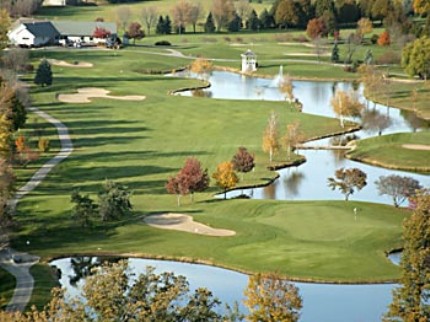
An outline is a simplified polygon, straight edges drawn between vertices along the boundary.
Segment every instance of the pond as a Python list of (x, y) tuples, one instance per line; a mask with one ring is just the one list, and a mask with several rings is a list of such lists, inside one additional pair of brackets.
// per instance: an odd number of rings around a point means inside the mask
[[(299, 288), (304, 304), (300, 321), (305, 322), (363, 322), (378, 322), (391, 300), (391, 291), (395, 285), (391, 284), (363, 285), (344, 285), (301, 283), (295, 283)], [(243, 293), (248, 281), (247, 275), (224, 269), (209, 266), (168, 261), (129, 258), (129, 270), (137, 274), (144, 271), (146, 266), (156, 267), (156, 272), (160, 273), (166, 271), (185, 276), (190, 283), (190, 288), (205, 287), (209, 289), (224, 303), (233, 304), (236, 300), (240, 305), (240, 311), (247, 312), (242, 303), (244, 297)], [(71, 264), (71, 258), (61, 258), (53, 261), (49, 264), (58, 267), (62, 273), (60, 284), (67, 289), (67, 295), (77, 296), (84, 283), (84, 279), (80, 279), (73, 287), (70, 282), (74, 280), (76, 275)]]
[[(374, 182), (381, 176), (393, 174), (412, 177), (420, 182), (425, 187), (430, 187), (430, 175), (399, 171), (394, 171), (349, 160), (344, 157), (345, 151), (313, 150), (301, 150), (297, 152), (306, 157), (307, 162), (296, 168), (288, 168), (278, 171), (280, 178), (268, 186), (261, 188), (230, 191), (227, 195), (228, 199), (244, 193), (254, 199), (303, 200), (341, 200), (345, 197), (337, 191), (332, 191), (327, 185), (327, 178), (334, 176), (335, 171), (342, 167), (349, 168), (354, 167), (359, 168), (368, 175), (367, 185), (362, 190), (351, 196), (350, 199), (377, 203), (392, 204), (392, 200), (387, 196), (380, 196)], [(242, 76), (242, 75), (226, 72), (213, 72), (208, 79), (211, 84), (210, 88), (204, 90), (210, 98), (227, 99), (284, 101), (275, 80)], [(331, 99), (337, 89), (348, 90), (353, 88), (353, 84), (344, 82), (327, 82), (293, 81), (294, 94), (303, 104), (303, 112), (322, 116), (335, 117), (330, 104)], [(381, 115), (388, 115), (390, 122), (389, 126), (383, 130), (383, 134), (413, 131), (430, 128), (429, 122), (421, 120), (412, 113), (367, 101), (362, 94), (363, 88), (356, 86), (362, 101), (368, 105), (368, 110)], [(360, 139), (378, 135), (377, 131), (366, 131), (362, 130), (355, 133)], [(307, 143), (307, 145), (327, 145), (330, 139), (324, 139)], [(193, 93), (187, 91), (179, 94), (189, 96)]]

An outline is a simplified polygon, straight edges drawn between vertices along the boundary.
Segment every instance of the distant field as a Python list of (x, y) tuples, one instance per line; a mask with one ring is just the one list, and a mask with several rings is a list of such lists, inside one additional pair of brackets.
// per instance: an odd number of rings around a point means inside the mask
[[(107, 21), (116, 21), (116, 15), (115, 11), (120, 7), (128, 7), (132, 12), (132, 21), (140, 21), (140, 14), (143, 7), (156, 7), (160, 14), (164, 16), (169, 14), (172, 19), (172, 8), (177, 4), (177, 0), (156, 0), (154, 1), (145, 1), (132, 3), (118, 4), (105, 4), (97, 6), (78, 6), (56, 7), (42, 7), (36, 14), (37, 17), (53, 19), (67, 20), (92, 21), (99, 17), (103, 17)], [(204, 22), (211, 8), (212, 4), (212, 0), (206, 0), (202, 1), (199, 1), (203, 7), (201, 22)], [(254, 8), (258, 14), (265, 8), (270, 9), (273, 1), (264, 1), (261, 3), (252, 2), (251, 5)], [(202, 30), (199, 26), (200, 32)]]

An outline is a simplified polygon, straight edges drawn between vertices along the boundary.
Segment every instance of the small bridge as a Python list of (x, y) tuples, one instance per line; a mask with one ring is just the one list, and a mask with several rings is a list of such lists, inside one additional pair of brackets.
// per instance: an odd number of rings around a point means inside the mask
[(325, 145), (327, 146), (319, 145), (314, 146), (308, 145), (297, 145), (294, 147), (298, 150), (342, 150), (346, 151), (351, 150), (354, 148), (352, 146), (348, 146), (330, 145)]

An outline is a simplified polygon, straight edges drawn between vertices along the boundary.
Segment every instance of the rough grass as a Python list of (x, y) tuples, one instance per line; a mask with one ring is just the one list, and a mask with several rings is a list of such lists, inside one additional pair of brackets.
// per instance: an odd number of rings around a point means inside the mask
[(32, 267), (30, 271), (35, 281), (34, 290), (31, 298), (29, 304), (28, 309), (34, 304), (38, 309), (42, 309), (44, 305), (48, 302), (51, 296), (51, 289), (54, 287), (59, 286), (59, 283), (54, 275), (53, 270), (50, 266), (42, 264), (37, 264)]
[(403, 170), (410, 170), (420, 172), (430, 172), (430, 151), (422, 150), (417, 150), (407, 149), (402, 147), (403, 144), (416, 144), (429, 145), (430, 141), (430, 132), (426, 131), (425, 132), (409, 133), (405, 133), (381, 136), (359, 141), (357, 143), (357, 148), (354, 150), (348, 153), (348, 156), (353, 159), (369, 163), (379, 164), (385, 167)]
[(9, 273), (2, 268), (0, 268), (0, 309), (4, 309), (11, 299), (12, 298), (16, 283), (14, 276)]

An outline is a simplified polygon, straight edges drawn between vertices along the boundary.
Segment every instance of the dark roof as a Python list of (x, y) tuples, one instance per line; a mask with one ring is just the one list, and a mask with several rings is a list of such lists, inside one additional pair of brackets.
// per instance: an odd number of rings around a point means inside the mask
[(53, 21), (52, 23), (55, 27), (60, 33), (61, 35), (66, 36), (92, 36), (96, 28), (96, 27), (103, 28), (107, 30), (112, 34), (116, 34), (117, 32), (116, 24), (108, 22), (81, 22), (59, 21)]
[(54, 38), (59, 35), (59, 33), (56, 28), (55, 28), (51, 22), (27, 22), (22, 24), (36, 37), (45, 37)]

